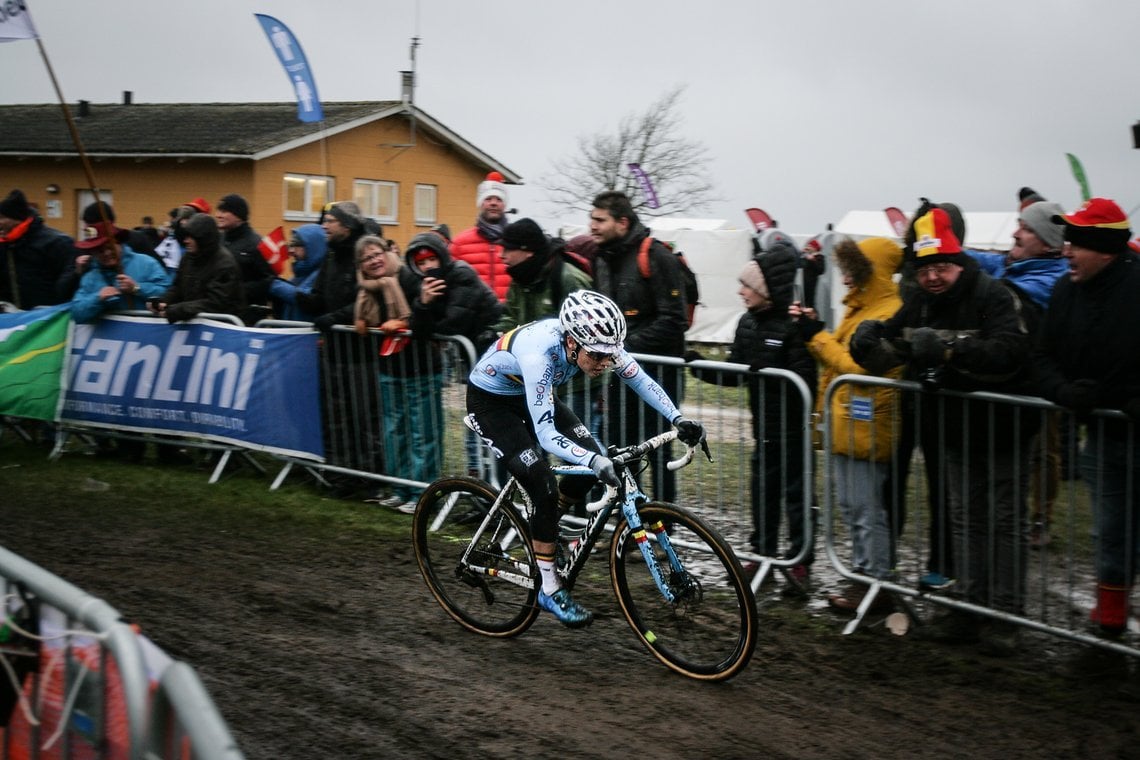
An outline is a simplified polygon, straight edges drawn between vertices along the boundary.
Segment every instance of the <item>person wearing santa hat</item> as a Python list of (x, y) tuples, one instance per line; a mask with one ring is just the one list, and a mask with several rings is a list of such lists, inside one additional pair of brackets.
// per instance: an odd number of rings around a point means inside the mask
[(500, 302), (504, 302), (511, 280), (501, 259), (502, 247), (500, 243), (506, 224), (506, 210), (509, 199), (509, 193), (502, 174), (493, 170), (486, 175), (485, 180), (478, 185), (476, 202), (479, 213), (475, 226), (458, 233), (450, 244), (450, 253), (456, 261), (465, 261), (473, 267), (480, 277), (495, 293)]

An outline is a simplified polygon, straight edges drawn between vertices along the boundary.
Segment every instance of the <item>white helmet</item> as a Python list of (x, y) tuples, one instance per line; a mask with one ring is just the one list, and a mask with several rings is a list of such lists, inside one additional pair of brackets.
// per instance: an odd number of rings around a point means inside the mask
[(559, 318), (562, 327), (584, 350), (614, 354), (621, 352), (626, 334), (626, 322), (624, 316), (616, 304), (609, 298), (597, 292), (586, 290), (580, 290), (570, 293), (564, 300), (560, 309)]

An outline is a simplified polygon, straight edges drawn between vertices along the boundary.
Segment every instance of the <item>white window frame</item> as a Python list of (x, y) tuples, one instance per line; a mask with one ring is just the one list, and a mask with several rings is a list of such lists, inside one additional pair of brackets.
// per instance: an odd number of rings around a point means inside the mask
[[(288, 220), (303, 221), (312, 221), (320, 218), (325, 203), (333, 201), (336, 197), (335, 180), (332, 176), (298, 174), (299, 173), (286, 173), (283, 178), (283, 194), (284, 218)], [(301, 181), (304, 185), (304, 209), (289, 208), (289, 189), (287, 184), (292, 181)], [(326, 183), (327, 192), (324, 203), (314, 205), (313, 194), (313, 185), (316, 181)]]
[[(399, 210), (399, 183), (391, 181), (359, 179), (353, 179), (353, 198), (360, 207), (363, 215), (381, 224), (392, 225), (398, 224)], [(392, 212), (388, 214), (380, 213), (380, 199), (383, 194), (388, 194)]]
[[(438, 186), (429, 184), (416, 184), (414, 195), (414, 223), (418, 226), (434, 226), (438, 219)], [(430, 202), (421, 202), (421, 193), (430, 193)]]

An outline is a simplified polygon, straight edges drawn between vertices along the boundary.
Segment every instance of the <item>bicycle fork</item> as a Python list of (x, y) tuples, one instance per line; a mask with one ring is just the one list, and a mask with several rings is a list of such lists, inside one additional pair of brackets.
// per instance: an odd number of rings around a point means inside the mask
[(627, 472), (627, 496), (622, 505), (622, 511), (630, 530), (630, 534), (636, 543), (638, 548), (659, 591), (668, 602), (675, 603), (677, 598), (663, 574), (649, 535), (651, 531), (658, 547), (666, 554), (671, 572), (675, 573), (684, 571), (663, 523), (659, 520), (647, 527), (642, 522), (636, 506), (647, 499)]

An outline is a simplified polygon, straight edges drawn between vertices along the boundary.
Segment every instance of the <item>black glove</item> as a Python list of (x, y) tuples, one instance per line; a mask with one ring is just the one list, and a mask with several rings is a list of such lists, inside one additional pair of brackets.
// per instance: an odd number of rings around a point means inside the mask
[(614, 467), (612, 460), (598, 453), (591, 462), (590, 466), (596, 476), (604, 485), (619, 488), (621, 487), (621, 482)]
[(182, 304), (168, 304), (165, 310), (165, 316), (168, 322), (172, 324), (176, 322), (193, 319), (196, 315), (193, 311), (193, 309)]
[(1082, 378), (1063, 385), (1057, 390), (1057, 402), (1061, 405), (1072, 409), (1080, 413), (1088, 413), (1097, 406), (1098, 396), (1098, 385), (1096, 381), (1088, 378)]
[(335, 317), (331, 314), (326, 313), (318, 316), (312, 321), (315, 328), (323, 332), (327, 332), (330, 331), (335, 323)]
[(879, 346), (882, 339), (885, 325), (882, 321), (874, 320), (864, 320), (856, 329), (849, 343), (849, 351), (853, 360), (863, 366), (868, 358)]
[(801, 316), (796, 323), (798, 329), (805, 343), (810, 341), (815, 335), (824, 329), (825, 325), (823, 321), (816, 319), (811, 319)]
[(683, 356), (685, 362), (689, 362), (694, 361), (704, 360), (704, 358), (698, 351), (690, 349), (685, 352)]
[(922, 327), (913, 331), (910, 338), (912, 360), (919, 369), (926, 369), (939, 367), (946, 363), (947, 343), (940, 337), (935, 329), (927, 327)]
[(702, 442), (705, 438), (705, 432), (701, 423), (678, 416), (674, 424), (678, 431), (678, 440), (688, 446), (695, 446)]

